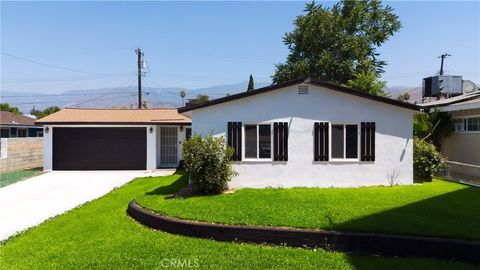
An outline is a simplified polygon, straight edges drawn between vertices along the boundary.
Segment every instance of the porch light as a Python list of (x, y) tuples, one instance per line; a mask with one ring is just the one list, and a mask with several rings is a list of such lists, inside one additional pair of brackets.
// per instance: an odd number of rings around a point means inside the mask
[(149, 133), (153, 133), (153, 127), (150, 127), (149, 129)]
[(45, 133), (49, 133), (49, 127), (47, 127), (49, 126), (45, 127)]
[(183, 132), (183, 125), (180, 125), (180, 132)]

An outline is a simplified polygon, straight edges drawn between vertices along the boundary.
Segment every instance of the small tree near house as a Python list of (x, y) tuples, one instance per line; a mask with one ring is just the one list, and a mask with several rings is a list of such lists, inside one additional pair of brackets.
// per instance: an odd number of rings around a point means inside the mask
[(247, 88), (247, 92), (250, 91), (254, 90), (254, 80), (252, 75), (250, 75), (249, 80), (248, 86)]
[(49, 107), (48, 107), (43, 110), (39, 110), (35, 109), (35, 106), (30, 112), (30, 114), (35, 115), (37, 118), (38, 119), (42, 118), (59, 111), (62, 110), (57, 106), (51, 106)]
[(18, 107), (11, 106), (9, 103), (0, 103), (0, 111), (5, 111), (10, 112), (17, 115), (21, 115), (22, 113)]
[(218, 194), (227, 189), (228, 183), (236, 173), (233, 169), (230, 159), (233, 154), (233, 148), (227, 146), (224, 137), (215, 137), (210, 134), (204, 137), (197, 134), (183, 143), (183, 156), (185, 169), (189, 174), (191, 178), (192, 193), (201, 195), (212, 194)]

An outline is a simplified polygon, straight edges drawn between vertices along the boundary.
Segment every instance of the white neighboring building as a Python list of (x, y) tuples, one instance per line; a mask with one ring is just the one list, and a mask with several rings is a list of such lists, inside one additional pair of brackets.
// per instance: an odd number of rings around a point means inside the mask
[(234, 159), (234, 168), (239, 174), (229, 185), (233, 188), (256, 187), (347, 187), (387, 185), (392, 181), (398, 184), (413, 184), (413, 115), (419, 111), (419, 106), (377, 96), (311, 79), (298, 79), (284, 83), (216, 99), (203, 104), (179, 108), (178, 111), (192, 119), (192, 132), (205, 136), (210, 131), (216, 136), (225, 136), (235, 149)]

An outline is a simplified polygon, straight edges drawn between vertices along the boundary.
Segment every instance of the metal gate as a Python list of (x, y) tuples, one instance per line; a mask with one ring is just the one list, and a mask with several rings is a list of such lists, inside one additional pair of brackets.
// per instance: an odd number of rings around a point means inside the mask
[(159, 142), (160, 148), (160, 167), (176, 167), (178, 160), (178, 147), (177, 149), (178, 141), (178, 134), (177, 127), (160, 127), (160, 133), (159, 137), (160, 143)]

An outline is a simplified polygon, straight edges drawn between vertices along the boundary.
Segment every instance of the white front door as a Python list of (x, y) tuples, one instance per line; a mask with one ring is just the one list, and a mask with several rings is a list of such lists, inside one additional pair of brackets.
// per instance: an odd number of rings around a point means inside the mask
[(177, 147), (178, 143), (178, 132), (177, 127), (160, 127), (159, 131), (160, 161), (160, 167), (176, 167), (178, 160), (177, 154), (178, 156), (178, 151)]

